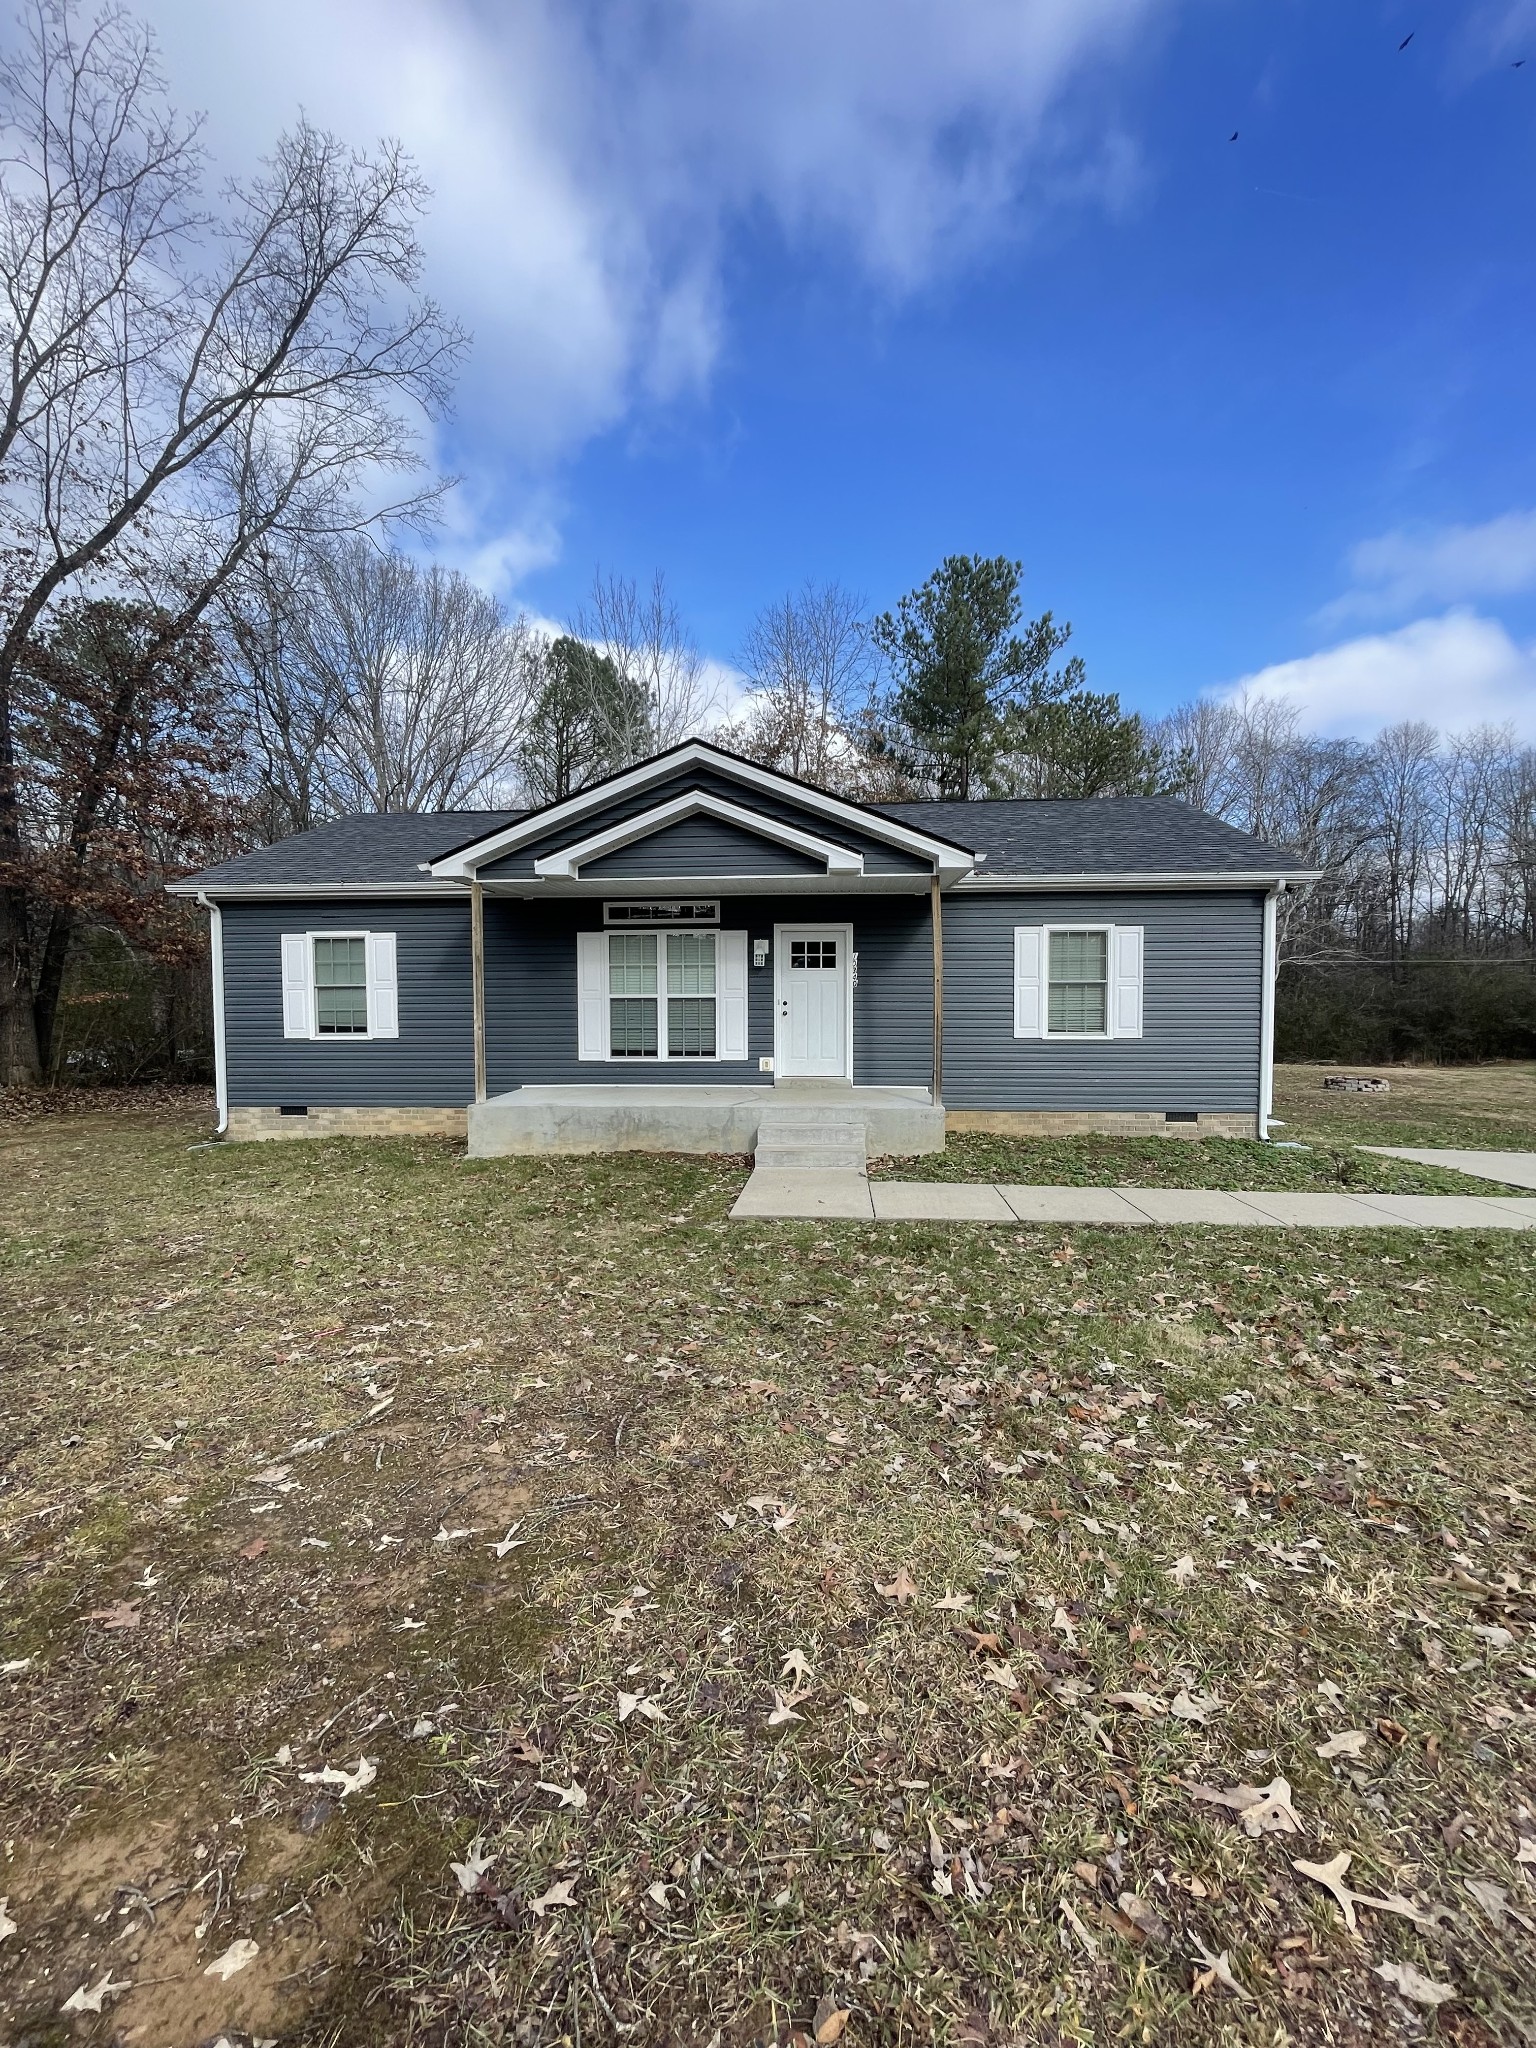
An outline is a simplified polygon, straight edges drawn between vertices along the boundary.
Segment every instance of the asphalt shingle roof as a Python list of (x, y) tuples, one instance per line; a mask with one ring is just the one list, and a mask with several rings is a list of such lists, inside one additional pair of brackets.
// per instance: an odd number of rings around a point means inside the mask
[[(1081, 801), (1025, 800), (895, 803), (870, 808), (986, 856), (983, 876), (1245, 873), (1273, 875), (1306, 871), (1303, 861), (1173, 799), (1130, 797)], [(312, 887), (422, 883), (421, 864), (480, 838), (526, 814), (513, 810), (364, 815), (344, 818), (219, 864), (179, 885), (214, 890), (252, 885)]]
[(1307, 872), (1306, 863), (1291, 851), (1272, 847), (1172, 797), (1120, 797), (1085, 800), (994, 800), (894, 803), (875, 807), (920, 830), (929, 829), (988, 856), (982, 872), (987, 876), (1049, 874), (1261, 873)]
[(343, 818), (228, 860), (190, 878), (198, 887), (209, 889), (253, 884), (292, 885), (423, 883), (419, 865), (470, 839), (498, 829), (524, 814), (515, 810), (369, 814)]

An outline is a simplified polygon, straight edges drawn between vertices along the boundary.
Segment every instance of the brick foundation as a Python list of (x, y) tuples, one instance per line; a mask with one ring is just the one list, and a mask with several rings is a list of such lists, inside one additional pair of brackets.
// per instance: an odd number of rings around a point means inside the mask
[(1101, 1135), (1124, 1137), (1159, 1137), (1191, 1139), (1212, 1137), (1256, 1139), (1257, 1133), (1256, 1115), (1231, 1112), (1200, 1112), (1195, 1122), (1167, 1122), (1161, 1112), (1067, 1111), (946, 1111), (946, 1133), (977, 1132), (1024, 1138), (1044, 1138)]
[(234, 1141), (247, 1141), (336, 1137), (445, 1137), (463, 1140), (467, 1137), (467, 1108), (310, 1107), (304, 1115), (283, 1115), (275, 1108), (238, 1107), (230, 1109), (226, 1137)]

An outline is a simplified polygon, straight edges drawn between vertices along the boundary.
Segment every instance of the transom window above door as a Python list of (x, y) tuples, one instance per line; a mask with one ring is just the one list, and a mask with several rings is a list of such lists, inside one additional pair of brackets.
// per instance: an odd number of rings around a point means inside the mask
[(666, 1059), (717, 1057), (717, 935), (711, 932), (645, 933), (608, 933), (609, 1052), (612, 1058), (660, 1058), (664, 1030)]
[(822, 968), (835, 970), (838, 965), (838, 941), (834, 938), (816, 940), (790, 940), (790, 966), (796, 969), (813, 969)]

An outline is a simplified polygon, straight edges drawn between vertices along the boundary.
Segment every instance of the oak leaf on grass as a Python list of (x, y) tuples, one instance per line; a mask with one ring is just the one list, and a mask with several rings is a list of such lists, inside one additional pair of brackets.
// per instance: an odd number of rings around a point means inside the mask
[(875, 1582), (875, 1589), (882, 1597), (893, 1600), (899, 1605), (912, 1602), (917, 1597), (918, 1587), (905, 1566), (899, 1567), (892, 1581), (886, 1584)]
[(563, 1880), (554, 1884), (537, 1898), (528, 1901), (528, 1910), (537, 1918), (541, 1918), (549, 1908), (574, 1905), (575, 1880)]
[(1434, 2007), (1450, 2002), (1456, 1997), (1455, 1986), (1436, 1982), (1408, 1962), (1388, 1962), (1374, 1966), (1374, 1974), (1398, 1990), (1402, 1996), (1416, 2003)]

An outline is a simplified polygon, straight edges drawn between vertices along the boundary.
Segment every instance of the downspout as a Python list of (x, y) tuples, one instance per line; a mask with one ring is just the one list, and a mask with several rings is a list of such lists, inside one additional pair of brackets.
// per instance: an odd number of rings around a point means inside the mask
[(216, 1136), (225, 1135), (228, 1125), (228, 1101), (221, 908), (200, 890), (196, 900), (210, 915), (210, 950), (216, 1102), (218, 1113)]
[(933, 1077), (932, 1100), (935, 1107), (942, 1106), (943, 1086), (943, 1039), (944, 1019), (942, 898), (939, 878), (936, 873), (932, 880), (930, 893), (933, 961)]
[(484, 925), (483, 888), (476, 876), (471, 883), (472, 992), (475, 1103), (483, 1103), (487, 1098), (487, 1070), (485, 1024), (484, 955)]
[(1260, 1045), (1260, 1070), (1257, 1130), (1259, 1138), (1267, 1141), (1273, 1112), (1273, 1078), (1277, 959), (1277, 903), (1287, 885), (1282, 878), (1276, 882), (1265, 895), (1263, 914)]

